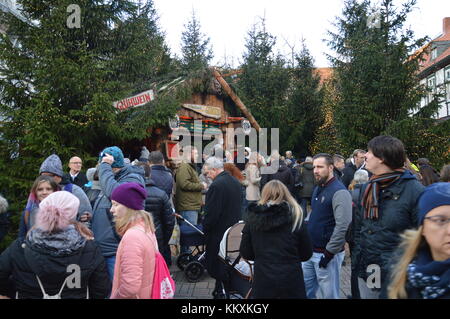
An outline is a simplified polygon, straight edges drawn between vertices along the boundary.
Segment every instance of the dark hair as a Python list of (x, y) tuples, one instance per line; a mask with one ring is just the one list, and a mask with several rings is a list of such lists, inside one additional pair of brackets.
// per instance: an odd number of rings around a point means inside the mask
[(442, 167), (440, 174), (440, 178), (442, 182), (450, 182), (450, 164), (447, 164)]
[(148, 163), (144, 162), (139, 162), (135, 165), (144, 169), (145, 175), (146, 178), (150, 178), (151, 176), (151, 168)]
[(371, 150), (374, 155), (382, 160), (385, 165), (392, 169), (397, 169), (403, 167), (406, 160), (406, 154), (404, 146), (402, 142), (398, 139), (394, 137), (390, 136), (378, 136), (370, 140), (367, 146), (369, 150)]
[(422, 184), (425, 186), (427, 186), (437, 182), (439, 182), (439, 176), (437, 172), (431, 166), (427, 165), (421, 165), (419, 169), (420, 174), (422, 177)]
[(31, 191), (32, 196), (37, 200), (36, 191), (39, 185), (43, 182), (48, 182), (52, 188), (54, 192), (59, 190), (59, 188), (58, 184), (54, 181), (53, 177), (45, 175), (39, 175), (35, 180), (32, 186)]
[(328, 166), (333, 165), (334, 167), (334, 163), (333, 158), (330, 154), (326, 153), (319, 153), (313, 157), (313, 161), (319, 158), (324, 158), (326, 163)]
[(149, 163), (154, 164), (163, 164), (164, 158), (162, 152), (158, 151), (152, 151), (149, 155), (148, 159)]
[(428, 159), (426, 158), (419, 158), (417, 161), (417, 162), (419, 166), (426, 165), (430, 165), (430, 163)]

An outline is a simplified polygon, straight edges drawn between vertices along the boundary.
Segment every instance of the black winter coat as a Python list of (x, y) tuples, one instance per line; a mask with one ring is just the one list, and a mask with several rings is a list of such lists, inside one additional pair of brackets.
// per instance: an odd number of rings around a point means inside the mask
[(361, 191), (354, 222), (355, 248), (354, 253), (357, 264), (358, 276), (364, 279), (368, 277), (367, 267), (372, 264), (380, 265), (381, 271), (381, 278), (382, 286), (385, 281), (392, 255), (398, 246), (401, 240), (400, 236), (405, 230), (417, 227), (417, 206), (418, 198), (425, 188), (409, 171), (405, 171), (398, 180), (392, 184), (386, 189), (380, 191), (379, 198), (379, 219), (365, 219), (362, 204), (363, 196), (368, 183), (364, 185)]
[[(81, 236), (77, 238), (66, 236), (61, 236), (55, 241), (47, 240), (39, 244), (29, 241), (29, 235), (25, 241), (16, 240), (0, 255), (0, 295), (6, 294), (11, 288), (8, 279), (11, 275), (19, 299), (42, 299), (43, 296), (36, 277), (38, 275), (47, 294), (52, 295), (57, 295), (65, 279), (75, 273), (73, 269), (68, 269), (68, 265), (79, 265), (81, 272), (80, 288), (70, 288), (66, 285), (62, 292), (61, 299), (85, 299), (89, 285), (89, 299), (105, 299), (110, 289), (110, 281), (107, 274), (105, 261), (97, 244), (93, 240), (85, 241)], [(69, 282), (77, 282), (69, 279)], [(15, 298), (15, 295), (10, 297)]]
[(306, 294), (301, 262), (309, 260), (312, 255), (312, 246), (307, 229), (304, 223), (292, 233), (293, 222), (291, 209), (286, 201), (278, 205), (267, 206), (251, 203), (248, 208), (249, 212), (248, 221), (243, 230), (240, 252), (243, 258), (255, 261), (254, 270), (253, 288), (252, 293), (254, 298), (306, 298)]
[(347, 189), (348, 188), (352, 181), (354, 177), (355, 172), (357, 171), (357, 167), (352, 163), (348, 164), (347, 164), (342, 173), (341, 181), (344, 185)]
[(218, 175), (210, 186), (206, 195), (205, 205), (204, 209), (206, 214), (203, 223), (203, 227), (206, 237), (206, 267), (210, 275), (214, 278), (219, 279), (224, 277), (222, 263), (218, 257), (220, 243), (226, 230), (239, 221), (241, 214), (241, 206), (243, 194), (241, 190), (241, 183), (226, 171)]
[(296, 167), (299, 173), (299, 181), (301, 182), (303, 186), (300, 190), (299, 195), (300, 198), (311, 198), (315, 186), (315, 182), (313, 170), (313, 164), (309, 162), (306, 162)]
[(265, 185), (266, 184), (270, 181), (273, 180), (278, 180), (282, 182), (288, 189), (291, 193), (293, 196), (295, 193), (294, 187), (295, 183), (294, 177), (292, 173), (291, 168), (288, 167), (285, 162), (280, 160), (279, 163), (278, 171), (276, 173), (272, 174), (262, 174), (260, 185), (261, 191)]
[(148, 194), (145, 203), (145, 210), (151, 213), (153, 217), (153, 221), (155, 226), (157, 239), (160, 250), (167, 245), (172, 235), (175, 223), (175, 218), (173, 214), (173, 210), (168, 197), (166, 193), (162, 190), (155, 186), (153, 179), (146, 179), (146, 189)]
[(63, 177), (63, 179), (67, 180), (68, 182), (74, 184), (78, 186), (84, 190), (84, 185), (88, 183), (89, 182), (85, 173), (80, 171), (77, 176), (73, 180), (72, 178), (70, 174), (71, 173), (65, 173)]

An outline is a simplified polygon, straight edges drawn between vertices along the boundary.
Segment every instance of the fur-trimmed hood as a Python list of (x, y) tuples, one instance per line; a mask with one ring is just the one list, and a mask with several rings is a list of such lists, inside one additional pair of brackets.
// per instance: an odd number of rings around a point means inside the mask
[(249, 213), (248, 216), (248, 223), (250, 227), (258, 231), (268, 231), (273, 230), (286, 225), (291, 225), (293, 220), (290, 206), (287, 202), (283, 202), (279, 204), (272, 204), (268, 203), (263, 205), (259, 205), (255, 203), (251, 203), (248, 208)]

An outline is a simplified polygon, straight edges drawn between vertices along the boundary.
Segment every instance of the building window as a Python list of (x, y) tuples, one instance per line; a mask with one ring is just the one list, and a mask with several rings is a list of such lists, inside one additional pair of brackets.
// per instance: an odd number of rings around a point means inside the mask
[(450, 82), (450, 66), (446, 68), (445, 71), (445, 80), (446, 82)]
[(433, 60), (437, 58), (437, 48), (433, 48), (435, 49), (432, 49), (431, 54), (431, 60)]
[(435, 76), (433, 76), (427, 79), (427, 84), (428, 88), (433, 89), (431, 90), (435, 91), (436, 85), (436, 80)]
[(428, 104), (432, 101), (434, 97), (434, 93), (436, 92), (436, 80), (435, 76), (434, 76), (427, 78), (427, 85), (428, 93), (426, 99), (426, 104)]

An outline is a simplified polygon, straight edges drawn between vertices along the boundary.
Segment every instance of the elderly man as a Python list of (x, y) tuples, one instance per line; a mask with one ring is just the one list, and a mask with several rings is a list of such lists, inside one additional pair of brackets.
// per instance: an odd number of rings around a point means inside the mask
[(291, 168), (295, 165), (296, 161), (295, 157), (293, 157), (292, 153), (293, 152), (289, 150), (287, 151), (286, 151), (285, 155), (286, 155), (285, 159), (290, 161), (290, 165), (289, 163), (288, 167)]
[(214, 298), (221, 298), (223, 272), (222, 263), (218, 257), (220, 243), (224, 234), (227, 229), (239, 221), (242, 199), (242, 195), (240, 182), (226, 171), (224, 171), (223, 165), (223, 161), (215, 157), (210, 157), (205, 164), (205, 170), (209, 178), (213, 180), (206, 195), (205, 206), (205, 218), (203, 224), (203, 228), (206, 235), (206, 267), (210, 276), (216, 279), (216, 285), (213, 294)]
[(82, 167), (82, 161), (80, 157), (74, 156), (69, 161), (69, 165), (68, 165), (70, 169), (69, 173), (65, 173), (63, 178), (67, 180), (71, 183), (83, 188), (85, 184), (89, 183), (88, 182), (86, 174), (81, 171)]

